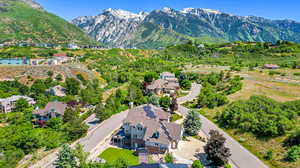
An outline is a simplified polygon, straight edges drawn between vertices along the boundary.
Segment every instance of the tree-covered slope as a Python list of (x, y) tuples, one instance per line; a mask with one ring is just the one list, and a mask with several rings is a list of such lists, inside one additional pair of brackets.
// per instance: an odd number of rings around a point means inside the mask
[(45, 11), (37, 4), (32, 1), (26, 0), (0, 0), (0, 43), (17, 43), (24, 42), (59, 44), (73, 43), (82, 44), (91, 43), (95, 42), (86, 35), (80, 29), (61, 18), (53, 14), (49, 13)]

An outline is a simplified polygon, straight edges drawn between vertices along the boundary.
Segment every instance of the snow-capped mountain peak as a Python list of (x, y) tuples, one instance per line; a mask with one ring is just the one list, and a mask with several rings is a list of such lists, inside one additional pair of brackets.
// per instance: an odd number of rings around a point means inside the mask
[(299, 29), (300, 23), (284, 20), (271, 20), (259, 17), (243, 16), (239, 16), (221, 12), (217, 10), (201, 8), (187, 8), (180, 10), (165, 7), (165, 8), (152, 11), (149, 13), (144, 12), (136, 13), (123, 10), (112, 9), (108, 9), (96, 16), (88, 17), (79, 17), (71, 22), (81, 28), (92, 37), (110, 47), (135, 47), (156, 48), (163, 47), (191, 39), (201, 39), (204, 37), (209, 37), (209, 40), (232, 41), (268, 41), (275, 42), (280, 39), (289, 40), (299, 42), (300, 36)]
[(134, 13), (129, 11), (118, 9), (114, 9), (111, 8), (104, 10), (103, 14), (104, 13), (109, 13), (119, 18), (124, 19), (131, 19), (144, 18), (147, 14), (146, 12)]
[(221, 12), (217, 10), (202, 8), (185, 8), (180, 11), (182, 13), (188, 14), (186, 13), (193, 14), (205, 13), (212, 14), (221, 14)]

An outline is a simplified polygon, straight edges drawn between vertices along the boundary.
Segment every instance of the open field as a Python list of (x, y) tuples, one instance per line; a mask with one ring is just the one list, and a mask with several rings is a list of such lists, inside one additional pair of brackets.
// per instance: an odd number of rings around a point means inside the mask
[(125, 160), (126, 160), (129, 165), (137, 165), (138, 163), (138, 158), (135, 154), (134, 156), (134, 151), (123, 149), (111, 148), (109, 148), (107, 149), (99, 155), (99, 157), (105, 160), (109, 163), (112, 163), (116, 161), (121, 158)]
[[(293, 74), (300, 73), (300, 69), (289, 69), (267, 70), (258, 69), (253, 71), (243, 70), (240, 72), (233, 72), (232, 75), (239, 75), (244, 77), (242, 90), (236, 93), (229, 96), (228, 97), (230, 101), (243, 100), (249, 99), (253, 95), (263, 95), (271, 98), (277, 101), (282, 102), (291, 101), (300, 99), (300, 80), (299, 76)], [(283, 141), (289, 136), (290, 132), (286, 134), (288, 135), (267, 139), (259, 138), (254, 135), (250, 133), (245, 133), (235, 129), (227, 129), (226, 132), (227, 132), (238, 141), (245, 147), (257, 156), (272, 168), (300, 168), (300, 159), (296, 162), (287, 162), (283, 160), (286, 153), (286, 151), (282, 145)], [(200, 113), (216, 123), (216, 118), (222, 111), (226, 106), (213, 109), (201, 109)], [(189, 71), (201, 73), (220, 72), (221, 70), (225, 70), (227, 68), (217, 66), (211, 67), (210, 66), (204, 67), (202, 66), (187, 70)], [(264, 157), (268, 151), (273, 151), (273, 160), (265, 160)], [(300, 128), (300, 117), (295, 124), (295, 128)], [(275, 71), (280, 72), (276, 75), (269, 75), (270, 71)]]
[(95, 79), (95, 78), (99, 79), (101, 85), (104, 85), (105, 83), (98, 73), (88, 70), (85, 66), (78, 64), (73, 64), (71, 65), (67, 65), (45, 66), (21, 66), (5, 65), (1, 65), (0, 68), (0, 81), (17, 79), (22, 83), (27, 85), (31, 85), (34, 80), (39, 79), (44, 79), (48, 78), (48, 72), (51, 71), (54, 73), (54, 77), (59, 74), (60, 74), (65, 78), (76, 78), (76, 74), (80, 74), (87, 80)]

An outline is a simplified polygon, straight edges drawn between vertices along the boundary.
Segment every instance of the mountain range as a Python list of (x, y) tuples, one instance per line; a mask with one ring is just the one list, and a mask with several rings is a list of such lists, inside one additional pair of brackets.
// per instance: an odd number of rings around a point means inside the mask
[(300, 42), (300, 23), (292, 20), (272, 20), (254, 16), (238, 16), (210, 9), (194, 8), (186, 8), (181, 10), (177, 10), (170, 8), (164, 8), (159, 10), (155, 10), (149, 13), (145, 12), (135, 13), (123, 10), (109, 9), (105, 10), (97, 16), (85, 16), (74, 19), (72, 23), (85, 31), (90, 36), (96, 40), (110, 47), (139, 48), (159, 48), (192, 40), (209, 43), (216, 42), (249, 41), (262, 41), (275, 42), (278, 40), (285, 40), (289, 41)]
[(87, 35), (79, 28), (65, 20), (53, 14), (49, 13), (39, 4), (32, 0), (0, 0), (0, 43), (12, 44), (25, 43), (38, 43), (61, 44), (75, 43), (78, 44), (93, 44), (97, 42), (91, 38)]

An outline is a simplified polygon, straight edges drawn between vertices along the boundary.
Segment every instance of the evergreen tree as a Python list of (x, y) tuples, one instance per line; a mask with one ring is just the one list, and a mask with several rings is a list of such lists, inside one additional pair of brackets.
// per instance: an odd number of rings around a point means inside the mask
[(191, 110), (187, 116), (187, 117), (184, 122), (184, 126), (185, 132), (186, 133), (191, 136), (193, 136), (197, 135), (199, 131), (201, 128), (202, 123), (201, 122), (200, 117), (197, 111)]
[(54, 166), (57, 168), (76, 168), (77, 166), (76, 157), (73, 151), (69, 145), (68, 144), (64, 144), (63, 146), (62, 144), (62, 148), (58, 154), (58, 158), (55, 161)]
[(155, 106), (159, 106), (159, 97), (153, 94), (149, 97), (148, 103), (155, 105)]

